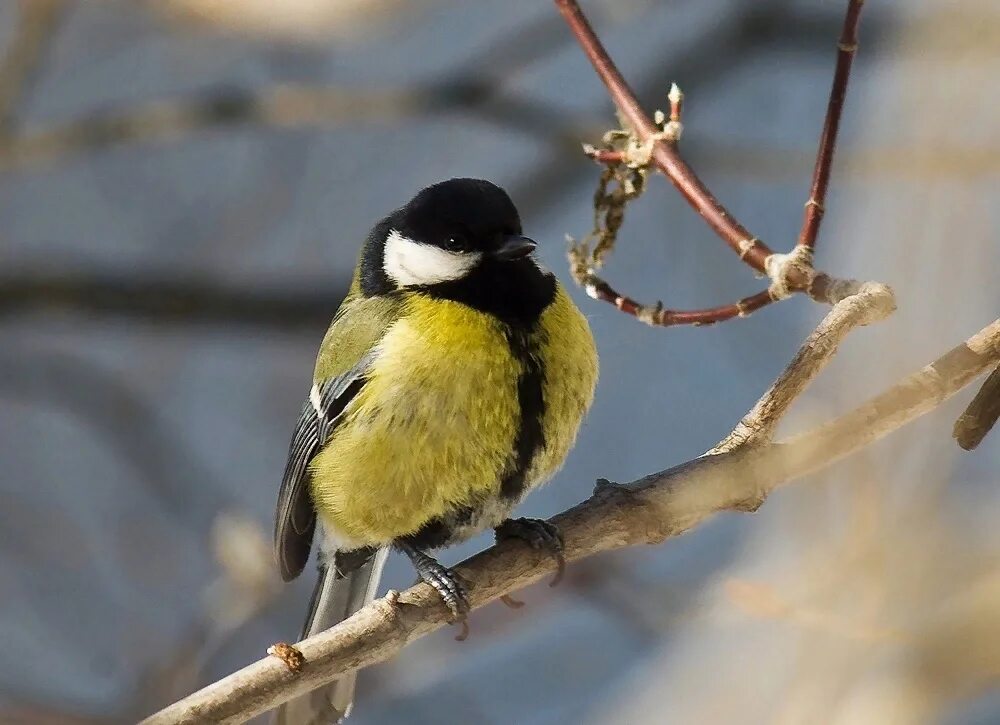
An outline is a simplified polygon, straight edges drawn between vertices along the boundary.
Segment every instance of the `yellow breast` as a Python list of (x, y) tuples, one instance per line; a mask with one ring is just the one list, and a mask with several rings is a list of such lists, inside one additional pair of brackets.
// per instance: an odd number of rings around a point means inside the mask
[(312, 493), (317, 509), (335, 535), (352, 544), (382, 544), (419, 529), (426, 521), (464, 506), (472, 506), (494, 493), (500, 476), (510, 460), (520, 415), (516, 390), (520, 367), (510, 352), (499, 321), (458, 303), (415, 296), (408, 300), (405, 312), (381, 340), (368, 382), (348, 408), (330, 441), (312, 462)]

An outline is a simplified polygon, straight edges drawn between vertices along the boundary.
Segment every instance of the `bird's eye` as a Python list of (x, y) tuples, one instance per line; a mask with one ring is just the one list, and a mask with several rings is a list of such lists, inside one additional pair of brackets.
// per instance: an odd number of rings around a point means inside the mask
[(467, 251), (467, 244), (465, 239), (460, 236), (453, 236), (446, 239), (444, 247), (449, 251), (458, 252)]

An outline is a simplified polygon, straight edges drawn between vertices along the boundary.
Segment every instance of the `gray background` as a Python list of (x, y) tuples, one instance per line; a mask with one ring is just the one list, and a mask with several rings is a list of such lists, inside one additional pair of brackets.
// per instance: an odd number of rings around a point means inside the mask
[[(274, 83), (312, 84), (358, 94), (338, 120), (283, 128), (246, 124), (185, 131), (163, 141), (117, 144), (21, 165), (0, 163), (0, 722), (127, 722), (262, 655), (267, 644), (297, 633), (312, 581), (279, 588), (265, 562), (273, 505), (291, 427), (308, 385), (315, 348), (345, 288), (357, 248), (373, 221), (430, 182), (453, 176), (487, 177), (509, 190), (546, 263), (567, 283), (563, 235), (586, 233), (598, 169), (577, 151), (612, 123), (610, 102), (552, 6), (547, 1), (376, 3), (386, 14), (296, 27), (290, 2), (284, 29), (191, 24), (175, 11), (199, 2), (145, 3), (72, 2), (32, 90), (17, 108), (22, 135), (145, 103), (265, 89)], [(871, 690), (886, 681), (889, 693), (934, 692), (935, 707), (899, 716), (984, 724), (1000, 718), (1000, 699), (967, 698), (913, 664), (915, 646), (958, 595), (997, 582), (997, 440), (959, 458), (948, 431), (963, 402), (956, 400), (906, 431), (801, 486), (778, 493), (756, 516), (726, 515), (660, 548), (622, 552), (575, 565), (566, 585), (528, 589), (519, 612), (492, 605), (473, 615), (471, 640), (458, 645), (449, 630), (421, 640), (396, 660), (363, 673), (355, 722), (886, 722), (878, 708), (907, 698)], [(790, 432), (850, 407), (991, 321), (997, 310), (998, 224), (1000, 15), (989, 1), (955, 2), (869, 2), (817, 264), (838, 275), (884, 280), (896, 288), (901, 309), (891, 321), (853, 334), (831, 369), (795, 409)], [(844, 2), (770, 0), (586, 2), (606, 44), (648, 108), (663, 107), (670, 80), (687, 91), (683, 152), (715, 192), (750, 229), (779, 249), (789, 248), (797, 232), (827, 95)], [(650, 329), (573, 290), (597, 337), (603, 372), (594, 407), (565, 469), (523, 506), (522, 514), (548, 516), (586, 497), (597, 476), (625, 481), (698, 455), (726, 433), (778, 373), (824, 310), (798, 297), (742, 320), (708, 328)], [(762, 287), (662, 179), (630, 211), (607, 277), (637, 298), (693, 308), (732, 301)], [(223, 515), (224, 540), (246, 559), (223, 567), (211, 547)], [(384, 585), (402, 588), (414, 579), (409, 564), (392, 558)], [(10, 42), (18, 10), (0, 3), (0, 44)], [(485, 536), (442, 555), (455, 562), (487, 544)], [(372, 112), (370, 95), (386, 92), (392, 102)]]

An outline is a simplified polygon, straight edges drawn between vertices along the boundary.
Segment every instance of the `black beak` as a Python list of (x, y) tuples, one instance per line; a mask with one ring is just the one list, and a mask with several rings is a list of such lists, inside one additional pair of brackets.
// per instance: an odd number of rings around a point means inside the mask
[(493, 255), (496, 259), (503, 261), (510, 261), (520, 259), (530, 254), (537, 246), (536, 242), (529, 238), (518, 235), (513, 235), (505, 238), (498, 247), (494, 250)]

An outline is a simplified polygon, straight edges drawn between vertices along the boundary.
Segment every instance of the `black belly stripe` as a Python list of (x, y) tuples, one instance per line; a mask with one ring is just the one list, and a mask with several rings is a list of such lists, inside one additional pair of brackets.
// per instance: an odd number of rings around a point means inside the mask
[(522, 369), (517, 385), (517, 393), (520, 411), (520, 422), (514, 445), (514, 457), (501, 482), (501, 495), (508, 499), (518, 500), (523, 495), (527, 482), (527, 472), (535, 455), (544, 445), (543, 421), (545, 410), (543, 390), (544, 380), (544, 371), (538, 352), (537, 339), (525, 330), (510, 329), (507, 333), (507, 340), (514, 357), (521, 363)]

